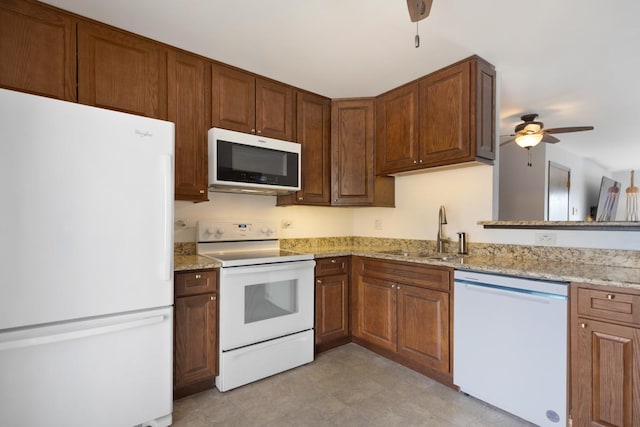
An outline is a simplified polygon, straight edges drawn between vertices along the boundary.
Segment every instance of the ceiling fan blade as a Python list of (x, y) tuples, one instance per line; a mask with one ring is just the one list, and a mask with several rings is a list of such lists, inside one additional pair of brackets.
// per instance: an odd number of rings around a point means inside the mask
[(500, 138), (500, 145), (504, 145), (515, 141), (515, 139), (516, 135), (512, 134), (508, 135), (501, 135)]
[(567, 133), (572, 132), (587, 131), (592, 130), (595, 128), (592, 126), (577, 126), (573, 127), (565, 127), (546, 129), (545, 130), (546, 133), (551, 133), (555, 134), (560, 133)]
[(545, 132), (541, 141), (543, 142), (552, 143), (556, 143), (560, 141), (559, 139), (553, 136), (548, 134)]
[(433, 0), (407, 0), (407, 5), (410, 16), (411, 22), (416, 22), (421, 20), (425, 18), (429, 15)]

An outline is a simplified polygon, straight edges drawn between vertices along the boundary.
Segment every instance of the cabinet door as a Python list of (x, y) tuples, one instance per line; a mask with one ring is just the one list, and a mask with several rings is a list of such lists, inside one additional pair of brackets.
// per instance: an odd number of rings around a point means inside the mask
[(476, 156), (489, 160), (495, 159), (495, 109), (496, 75), (495, 68), (490, 64), (478, 57), (474, 57), (472, 64), (472, 93), (475, 98), (475, 115), (472, 115), (472, 129), (471, 144), (475, 139), (476, 149)]
[(450, 341), (448, 293), (400, 284), (397, 286), (398, 292), (398, 353), (418, 363), (445, 373), (450, 373), (449, 345)]
[(5, 0), (0, 3), (0, 87), (76, 102), (76, 35), (75, 22), (69, 16), (38, 3), (14, 0)]
[(214, 64), (212, 70), (212, 122), (213, 126), (246, 133), (255, 133), (255, 77), (251, 74), (220, 65)]
[(330, 151), (331, 103), (330, 99), (306, 92), (296, 91), (296, 135), (295, 142), (302, 144), (302, 190), (293, 195), (296, 204), (330, 205), (330, 193), (331, 167)]
[(216, 338), (217, 304), (215, 293), (176, 298), (175, 303), (175, 333), (174, 388), (179, 388), (200, 381), (215, 377), (217, 369), (217, 342)]
[(474, 159), (470, 143), (470, 87), (471, 65), (466, 61), (436, 72), (426, 77), (420, 81), (420, 157), (424, 165), (433, 166)]
[(354, 335), (370, 343), (395, 352), (397, 348), (396, 312), (397, 294), (394, 283), (365, 276), (357, 276), (356, 281), (357, 302), (358, 308), (354, 328)]
[(332, 162), (332, 205), (372, 205), (374, 198), (374, 99), (357, 99), (353, 100), (335, 101), (332, 106), (331, 140)]
[(257, 78), (255, 85), (255, 124), (256, 134), (272, 138), (291, 141), (293, 138), (293, 89), (289, 86), (271, 81)]
[(81, 21), (78, 25), (78, 99), (80, 103), (166, 120), (166, 56), (163, 46), (150, 40), (104, 26)]
[(580, 318), (577, 321), (577, 348), (572, 349), (573, 383), (572, 415), (574, 426), (640, 426), (640, 329)]
[(376, 100), (376, 151), (377, 173), (389, 173), (397, 171), (410, 169), (419, 164), (420, 160), (418, 154), (419, 145), (418, 136), (418, 120), (419, 86), (416, 82), (399, 88), (380, 96)]
[(169, 50), (167, 57), (168, 99), (168, 120), (175, 123), (175, 199), (180, 200), (207, 201), (208, 197), (207, 190), (207, 137), (210, 101), (209, 94), (209, 65), (204, 59), (177, 51)]
[(345, 274), (332, 276), (320, 277), (316, 279), (316, 311), (315, 334), (315, 342), (316, 346), (320, 347), (325, 344), (338, 340), (349, 338), (348, 287), (348, 276)]

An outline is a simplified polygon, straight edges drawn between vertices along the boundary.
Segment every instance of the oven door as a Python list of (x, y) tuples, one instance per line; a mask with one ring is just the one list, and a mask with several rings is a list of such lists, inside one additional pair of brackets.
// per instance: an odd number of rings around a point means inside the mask
[(222, 267), (220, 273), (220, 347), (222, 352), (313, 328), (314, 316), (314, 271), (315, 261), (311, 260), (237, 267)]

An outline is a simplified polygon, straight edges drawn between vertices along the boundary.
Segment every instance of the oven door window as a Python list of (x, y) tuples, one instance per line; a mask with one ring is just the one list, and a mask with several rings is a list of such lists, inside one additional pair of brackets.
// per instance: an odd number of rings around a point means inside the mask
[(297, 280), (286, 280), (274, 282), (250, 285), (245, 287), (244, 304), (244, 323), (248, 324), (261, 321), (290, 315), (298, 312), (298, 285)]

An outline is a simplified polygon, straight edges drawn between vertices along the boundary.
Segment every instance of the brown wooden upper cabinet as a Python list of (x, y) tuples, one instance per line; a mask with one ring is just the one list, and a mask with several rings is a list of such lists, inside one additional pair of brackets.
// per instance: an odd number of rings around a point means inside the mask
[(293, 87), (258, 77), (250, 73), (218, 64), (214, 64), (212, 76), (212, 120), (213, 126), (247, 133), (252, 133), (282, 140), (293, 140)]
[(376, 177), (374, 170), (375, 150), (374, 141), (374, 98), (359, 98), (333, 101), (331, 115), (332, 189), (331, 204), (346, 206), (393, 206), (395, 201), (394, 182), (392, 177)]
[(166, 55), (165, 47), (159, 43), (102, 25), (81, 21), (78, 24), (78, 99), (80, 103), (166, 120)]
[(422, 78), (381, 95), (376, 99), (377, 117), (376, 135), (377, 141), (377, 173), (383, 174), (409, 171), (417, 169), (480, 160), (492, 161), (495, 157), (495, 71), (493, 66), (477, 56), (473, 56)]
[(167, 101), (168, 120), (175, 123), (175, 199), (180, 200), (205, 201), (208, 199), (207, 182), (207, 134), (210, 112), (210, 63), (203, 58), (176, 50), (169, 49), (167, 56), (167, 72), (168, 84)]
[(296, 100), (296, 136), (294, 140), (302, 145), (302, 189), (295, 193), (278, 197), (277, 205), (305, 204), (318, 205), (330, 205), (331, 157), (330, 158), (331, 104), (331, 99), (297, 89), (295, 96)]
[(75, 22), (72, 16), (38, 3), (13, 0), (2, 0), (0, 4), (0, 87), (16, 90), (69, 101), (76, 101), (76, 31)]

